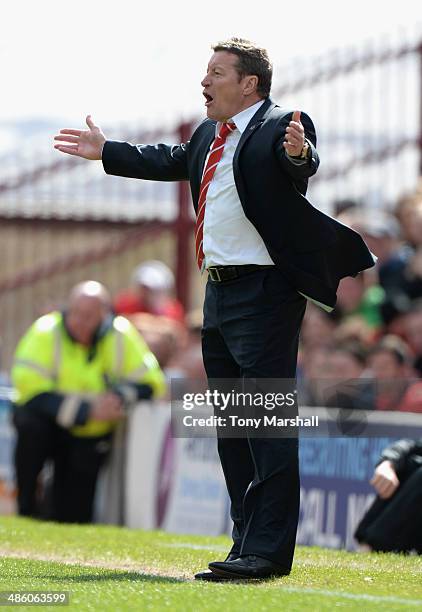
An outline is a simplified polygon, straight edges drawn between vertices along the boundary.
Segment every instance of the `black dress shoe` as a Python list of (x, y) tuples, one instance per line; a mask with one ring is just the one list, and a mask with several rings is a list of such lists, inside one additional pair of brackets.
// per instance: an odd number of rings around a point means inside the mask
[[(210, 570), (205, 570), (194, 575), (195, 580), (200, 580), (214, 582), (221, 582), (226, 581), (232, 579), (229, 577), (221, 576), (214, 573)], [(225, 560), (225, 562), (234, 560), (238, 558), (238, 553), (229, 553)]]
[(284, 576), (289, 574), (290, 570), (269, 560), (259, 556), (253, 555), (246, 555), (233, 560), (229, 560), (222, 562), (213, 562), (209, 564), (210, 570), (218, 576), (234, 579), (252, 579), (267, 578), (273, 576)]

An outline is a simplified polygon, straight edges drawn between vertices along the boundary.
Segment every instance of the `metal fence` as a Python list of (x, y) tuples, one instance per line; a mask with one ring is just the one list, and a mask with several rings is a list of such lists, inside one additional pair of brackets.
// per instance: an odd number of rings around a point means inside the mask
[(422, 36), (406, 36), (402, 33), (389, 39), (375, 40), (360, 48), (337, 49), (318, 58), (314, 57), (288, 66), (284, 83), (275, 89), (275, 98), (282, 101), (283, 106), (299, 108), (309, 111), (317, 127), (321, 164), (317, 174), (310, 182), (309, 196), (321, 209), (329, 213), (333, 212), (335, 201), (347, 199), (354, 200), (369, 208), (392, 209), (398, 197), (407, 191), (413, 189), (422, 170), (422, 108), (421, 103), (422, 73)]
[[(165, 260), (176, 272), (178, 296), (187, 307), (200, 305), (204, 283), (196, 276), (192, 242), (193, 215), (188, 185), (134, 181), (104, 175), (100, 162), (92, 163), (59, 155), (52, 147), (52, 133), (43, 132), (42, 141), (27, 142), (17, 153), (4, 155), (0, 160), (0, 256), (3, 264), (0, 270), (0, 333), (3, 343), (3, 367), (7, 367), (17, 338), (39, 313), (61, 302), (73, 283), (94, 277), (106, 283), (114, 293), (128, 284), (132, 268), (142, 259), (157, 258)], [(283, 82), (274, 85), (272, 97), (283, 107), (303, 109), (311, 115), (317, 128), (321, 167), (310, 183), (309, 198), (316, 206), (331, 214), (339, 200), (353, 199), (372, 209), (392, 208), (398, 196), (414, 187), (421, 172), (422, 126), (421, 98), (422, 78), (422, 37), (405, 38), (401, 34), (399, 39), (377, 40), (361, 48), (337, 49), (323, 56), (298, 60), (283, 69)], [(154, 132), (122, 126), (106, 130), (108, 137), (135, 142), (179, 142), (187, 140), (198, 119)]]

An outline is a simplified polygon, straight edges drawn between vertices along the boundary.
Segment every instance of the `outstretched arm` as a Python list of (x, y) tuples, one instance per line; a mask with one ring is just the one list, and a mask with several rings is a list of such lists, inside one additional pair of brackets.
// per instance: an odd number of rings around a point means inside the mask
[(188, 144), (174, 145), (159, 144), (155, 145), (134, 145), (124, 142), (108, 141), (99, 127), (94, 124), (89, 114), (86, 119), (88, 130), (71, 129), (67, 128), (60, 130), (59, 134), (54, 137), (56, 149), (64, 153), (92, 160), (102, 160), (105, 172), (112, 175), (150, 180), (165, 181), (171, 181), (188, 180), (187, 149)]
[(102, 159), (104, 169), (107, 174), (132, 178), (161, 181), (180, 181), (189, 179), (187, 159), (187, 148), (188, 144), (172, 145), (163, 144), (151, 145), (138, 144), (134, 145), (126, 142), (106, 141), (103, 148)]

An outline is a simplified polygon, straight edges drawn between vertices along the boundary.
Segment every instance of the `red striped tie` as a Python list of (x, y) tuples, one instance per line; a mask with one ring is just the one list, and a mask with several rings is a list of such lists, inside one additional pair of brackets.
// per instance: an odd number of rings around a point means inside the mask
[(202, 270), (202, 265), (204, 260), (203, 245), (203, 227), (205, 211), (207, 191), (211, 182), (217, 166), (222, 156), (227, 136), (231, 132), (237, 127), (234, 123), (223, 123), (216, 138), (213, 142), (204, 173), (201, 182), (197, 213), (195, 237), (196, 247), (196, 258), (199, 269)]

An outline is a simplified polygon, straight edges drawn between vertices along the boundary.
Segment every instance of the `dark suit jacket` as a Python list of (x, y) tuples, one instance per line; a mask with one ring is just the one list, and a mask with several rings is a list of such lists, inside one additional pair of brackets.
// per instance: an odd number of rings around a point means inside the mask
[[(234, 177), (238, 194), (246, 216), (259, 232), (274, 262), (292, 285), (298, 290), (318, 301), (333, 307), (335, 303), (338, 284), (342, 277), (356, 274), (374, 265), (373, 258), (359, 234), (312, 206), (305, 197), (308, 178), (316, 172), (319, 162), (315, 147), (316, 139), (313, 123), (305, 113), (300, 114), (306, 136), (312, 144), (310, 162), (300, 166), (294, 165), (286, 156), (283, 144), (285, 130), (292, 116), (292, 110), (283, 110), (268, 98), (255, 114), (242, 135), (233, 160)], [(133, 145), (121, 142), (107, 141), (104, 146), (102, 160), (106, 173), (120, 176), (163, 181), (189, 180), (194, 204), (196, 211), (201, 179), (207, 153), (215, 135), (215, 121), (206, 119), (194, 132), (189, 142), (178, 145)]]

